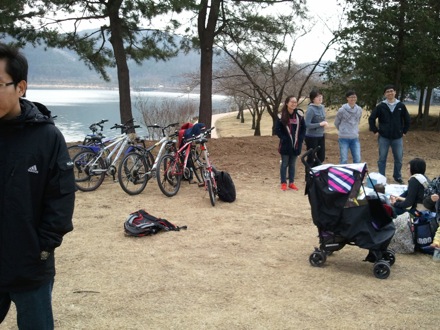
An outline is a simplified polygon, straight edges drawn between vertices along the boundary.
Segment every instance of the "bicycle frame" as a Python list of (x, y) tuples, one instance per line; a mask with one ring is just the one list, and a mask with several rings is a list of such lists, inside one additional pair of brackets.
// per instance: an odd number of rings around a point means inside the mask
[(200, 144), (200, 150), (202, 151), (204, 160), (201, 164), (204, 170), (204, 177), (205, 189), (207, 186), (207, 181), (210, 177), (212, 178), (213, 186), (216, 190), (217, 188), (215, 177), (215, 175), (211, 161), (210, 161), (208, 149), (205, 142), (209, 141), (204, 137), (203, 137), (196, 141), (196, 144)]
[[(110, 144), (101, 148), (93, 146), (83, 146), (93, 151), (99, 155), (88, 165), (95, 165), (99, 158), (103, 159), (106, 165), (106, 169), (94, 169), (93, 172), (97, 174), (101, 173), (106, 172), (116, 163), (120, 156), (123, 151), (124, 151), (130, 140), (126, 133), (123, 133), (115, 138)], [(112, 162), (112, 157), (116, 152), (116, 155)], [(109, 150), (109, 152), (106, 156), (106, 154)]]
[(160, 148), (153, 164), (150, 171), (147, 173), (150, 174), (155, 171), (156, 171), (159, 161), (165, 150), (168, 143), (169, 142), (176, 143), (176, 140), (170, 140), (168, 136), (167, 136), (165, 137), (164, 137), (149, 148), (146, 150), (150, 151), (157, 147), (158, 145), (162, 145), (161, 146)]

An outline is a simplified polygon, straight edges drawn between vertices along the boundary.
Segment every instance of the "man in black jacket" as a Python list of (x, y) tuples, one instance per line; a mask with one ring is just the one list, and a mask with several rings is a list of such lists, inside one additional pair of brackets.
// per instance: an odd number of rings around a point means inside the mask
[(33, 103), (23, 98), (26, 92), (28, 67), (27, 60), (18, 50), (0, 43), (0, 150), (2, 154), (0, 158), (0, 323), (5, 319), (12, 301), (16, 305), (18, 329), (53, 329), (54, 325), (52, 310), (52, 290), (55, 273), (54, 250), (61, 245), (63, 236), (73, 229), (72, 220), (75, 195), (73, 168), (63, 136), (55, 126), (48, 110), (42, 105)]
[[(369, 117), (369, 129), (376, 135), (378, 135), (379, 156), (378, 163), (378, 169), (381, 174), (385, 176), (386, 164), (389, 147), (391, 147), (394, 159), (393, 179), (399, 184), (403, 184), (401, 172), (403, 156), (403, 136), (405, 136), (410, 126), (410, 117), (406, 106), (401, 102), (395, 98), (396, 91), (393, 85), (387, 85), (384, 89), (385, 100), (378, 104)], [(376, 119), (378, 119), (379, 127), (376, 126)]]

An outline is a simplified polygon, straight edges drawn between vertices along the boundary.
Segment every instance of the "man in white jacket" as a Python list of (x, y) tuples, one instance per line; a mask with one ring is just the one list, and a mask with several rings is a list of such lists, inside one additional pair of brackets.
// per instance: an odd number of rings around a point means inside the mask
[(348, 160), (348, 150), (350, 150), (352, 155), (353, 163), (357, 163), (361, 162), (361, 151), (359, 137), (359, 125), (362, 114), (362, 108), (356, 104), (357, 98), (355, 91), (348, 91), (346, 94), (347, 103), (340, 108), (337, 113), (334, 124), (339, 131), (338, 138), (340, 153), (340, 164), (347, 164)]

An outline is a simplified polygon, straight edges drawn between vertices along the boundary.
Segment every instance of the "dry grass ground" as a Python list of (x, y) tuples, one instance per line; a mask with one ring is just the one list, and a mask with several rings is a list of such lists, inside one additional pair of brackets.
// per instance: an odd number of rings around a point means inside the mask
[[(137, 196), (127, 196), (117, 184), (107, 179), (97, 191), (86, 193), (78, 192), (74, 217), (75, 230), (66, 236), (63, 245), (56, 251), (57, 273), (53, 301), (57, 329), (288, 329), (437, 329), (440, 323), (438, 305), (440, 265), (432, 260), (431, 256), (419, 254), (399, 255), (388, 280), (379, 280), (373, 276), (371, 263), (362, 262), (368, 251), (349, 245), (329, 257), (323, 268), (310, 267), (308, 259), (318, 242), (316, 228), (312, 223), (310, 205), (304, 193), (304, 167), (298, 162), (297, 181), (300, 192), (279, 190), (279, 156), (277, 152), (278, 138), (270, 136), (251, 137), (250, 120), (240, 125), (233, 115), (215, 123), (222, 137), (209, 142), (211, 157), (218, 168), (229, 171), (236, 184), (237, 200), (231, 204), (219, 202), (212, 208), (207, 194), (202, 188), (184, 183), (176, 197), (168, 198), (161, 193), (154, 180), (149, 182), (145, 191)], [(129, 213), (141, 208), (179, 225), (188, 225), (187, 231), (163, 233), (150, 237), (132, 238), (124, 236), (122, 226)], [(429, 177), (440, 175), (439, 132), (410, 131), (405, 138), (405, 162), (416, 156), (426, 158)], [(362, 154), (371, 171), (376, 171), (377, 144), (371, 133), (364, 130), (361, 134)], [(327, 137), (327, 163), (338, 163), (337, 135), (330, 131)], [(16, 329), (13, 310), (0, 328)], [(389, 157), (388, 172), (393, 164)]]

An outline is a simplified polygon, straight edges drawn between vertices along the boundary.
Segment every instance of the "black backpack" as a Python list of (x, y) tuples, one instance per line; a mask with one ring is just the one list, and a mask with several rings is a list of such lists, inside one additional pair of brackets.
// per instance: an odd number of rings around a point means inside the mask
[(219, 199), (225, 202), (234, 202), (236, 198), (236, 191), (235, 186), (231, 177), (228, 172), (224, 171), (218, 171), (215, 176), (216, 181), (217, 185), (217, 193), (219, 197)]
[(411, 229), (413, 233), (414, 240), (415, 246), (415, 250), (425, 253), (429, 254), (433, 254), (434, 249), (431, 245), (433, 241), (436, 232), (439, 225), (436, 220), (435, 213), (428, 211), (416, 211), (416, 218), (413, 219)]
[(124, 223), (124, 231), (127, 236), (132, 236), (139, 237), (156, 234), (161, 231), (178, 231), (181, 229), (187, 229), (187, 226), (178, 227), (173, 224), (165, 219), (158, 218), (141, 209), (137, 211), (130, 214)]

